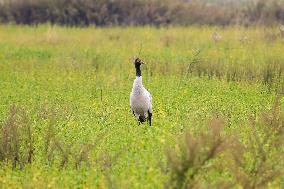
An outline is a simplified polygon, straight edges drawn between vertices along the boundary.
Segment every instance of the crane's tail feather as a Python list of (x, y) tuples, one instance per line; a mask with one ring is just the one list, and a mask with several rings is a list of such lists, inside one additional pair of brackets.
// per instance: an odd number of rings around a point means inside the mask
[(139, 122), (143, 123), (144, 122), (146, 121), (146, 118), (143, 116), (139, 116)]

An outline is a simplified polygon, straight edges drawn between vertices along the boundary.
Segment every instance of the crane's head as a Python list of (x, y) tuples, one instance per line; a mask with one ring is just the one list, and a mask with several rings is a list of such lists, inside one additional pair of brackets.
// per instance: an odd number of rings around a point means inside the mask
[(137, 58), (136, 57), (134, 61), (135, 67), (140, 67), (141, 64), (145, 64), (141, 59)]

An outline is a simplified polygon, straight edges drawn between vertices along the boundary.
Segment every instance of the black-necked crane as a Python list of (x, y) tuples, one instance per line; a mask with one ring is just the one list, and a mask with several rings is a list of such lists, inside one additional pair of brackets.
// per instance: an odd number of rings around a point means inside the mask
[(145, 63), (137, 57), (134, 61), (135, 68), (136, 72), (136, 78), (133, 83), (133, 86), (132, 91), (130, 95), (130, 104), (131, 110), (133, 114), (138, 120), (139, 125), (147, 120), (148, 121), (150, 126), (151, 126), (152, 111), (152, 97), (148, 91), (144, 88), (142, 81), (142, 76), (140, 66)]

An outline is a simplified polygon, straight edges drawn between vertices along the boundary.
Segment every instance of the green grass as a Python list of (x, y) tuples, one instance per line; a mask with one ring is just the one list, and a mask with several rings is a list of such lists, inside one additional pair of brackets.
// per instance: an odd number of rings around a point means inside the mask
[[(9, 116), (9, 109), (13, 105), (24, 109), (28, 116), (28, 124), (32, 126), (34, 151), (32, 163), (20, 168), (12, 169), (11, 163), (3, 161), (0, 166), (0, 188), (163, 188), (170, 177), (161, 170), (167, 164), (166, 149), (177, 145), (177, 141), (184, 132), (189, 129), (197, 133), (204, 128), (210, 118), (217, 115), (225, 118), (227, 132), (247, 122), (248, 117), (258, 118), (261, 112), (271, 109), (283, 77), (284, 59), (283, 47), (284, 41), (278, 34), (278, 30), (274, 28), (213, 28), (209, 27), (171, 28), (82, 28), (70, 28), (43, 26), (34, 27), (2, 25), (0, 31), (0, 124), (4, 124)], [(153, 128), (146, 125), (138, 126), (129, 108), (129, 96), (135, 76), (132, 60), (133, 55), (139, 55), (141, 59), (146, 61), (147, 65), (142, 67), (143, 83), (153, 96)], [(54, 150), (54, 161), (47, 161), (44, 150), (46, 134), (50, 124), (54, 127), (55, 141), (59, 141), (62, 148), (71, 151), (69, 160), (62, 168), (60, 151)], [(86, 162), (76, 169), (75, 164), (76, 158), (85, 144), (97, 144), (88, 153)], [(206, 183), (213, 179), (232, 178), (224, 173), (209, 173)], [(216, 43), (210, 38), (215, 29), (222, 35), (222, 40)], [(269, 78), (269, 83), (265, 81), (266, 68), (270, 65), (272, 74)], [(245, 129), (240, 129), (241, 135), (249, 136)], [(232, 70), (236, 70), (236, 79), (231, 79)], [(240, 41), (241, 35), (247, 36), (246, 42)], [(282, 179), (272, 182), (279, 185)], [(192, 69), (187, 71), (189, 64)], [(220, 75), (216, 74), (220, 70)]]

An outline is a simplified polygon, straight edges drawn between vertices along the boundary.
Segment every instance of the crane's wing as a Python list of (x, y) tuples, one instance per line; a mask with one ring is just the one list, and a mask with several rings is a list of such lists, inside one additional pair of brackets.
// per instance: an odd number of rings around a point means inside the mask
[(152, 113), (152, 97), (150, 93), (146, 90), (147, 91), (147, 95), (148, 95), (150, 101), (149, 112)]
[(149, 125), (151, 126), (152, 125), (151, 121), (152, 123), (152, 97), (150, 93), (149, 93), (146, 89), (147, 93), (150, 103), (149, 104), (148, 117)]

